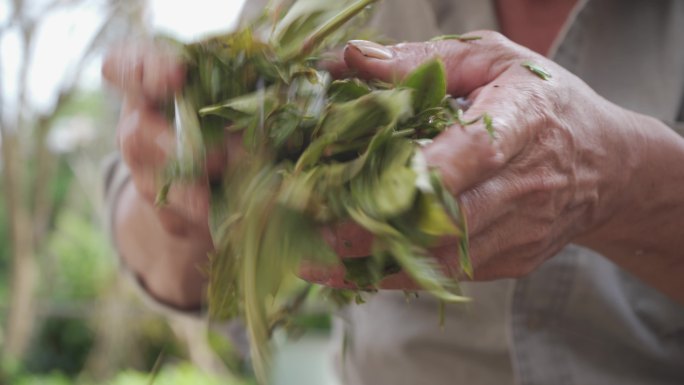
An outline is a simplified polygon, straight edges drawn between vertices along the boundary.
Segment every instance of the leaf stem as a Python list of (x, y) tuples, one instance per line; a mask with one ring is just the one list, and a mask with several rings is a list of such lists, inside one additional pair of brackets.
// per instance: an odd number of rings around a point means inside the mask
[(412, 128), (407, 128), (409, 129), (406, 129), (395, 131), (392, 133), (392, 137), (408, 137), (413, 135), (416, 133), (416, 129)]
[(368, 6), (378, 1), (379, 0), (359, 0), (344, 10), (324, 24), (311, 34), (304, 42), (302, 48), (299, 52), (295, 53), (293, 57), (285, 59), (285, 62), (292, 60), (298, 61), (303, 59), (311, 53), (317, 46), (321, 44), (324, 39), (337, 30), (344, 24), (363, 10)]

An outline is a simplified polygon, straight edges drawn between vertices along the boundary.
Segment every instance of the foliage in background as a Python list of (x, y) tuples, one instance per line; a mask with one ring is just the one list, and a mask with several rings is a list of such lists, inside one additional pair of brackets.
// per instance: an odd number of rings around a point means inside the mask
[[(10, 101), (5, 93), (0, 93), (0, 126), (2, 137), (0, 228), (0, 316), (3, 334), (0, 338), (0, 384), (102, 384), (116, 376), (118, 370), (140, 370), (139, 379), (150, 371), (162, 350), (169, 362), (186, 362), (189, 358), (184, 341), (179, 340), (164, 318), (150, 311), (123, 288), (107, 236), (102, 228), (101, 185), (102, 159), (114, 150), (117, 103), (100, 90), (82, 90), (78, 87), (81, 74), (103, 47), (110, 45), (113, 38), (134, 29), (131, 25), (139, 22), (139, 11), (145, 3), (137, 0), (86, 0), (37, 2), (16, 0), (10, 3), (10, 18), (0, 20), (0, 45), (3, 55), (0, 65), (0, 91), (12, 80), (18, 87), (17, 103), (21, 108), (9, 109)], [(28, 89), (30, 80), (29, 71), (42, 46), (36, 43), (39, 28), (54, 14), (78, 13), (84, 7), (101, 7), (102, 24), (93, 31), (92, 39), (78, 56), (70, 57), (73, 66), (67, 69), (56, 90), (54, 104), (43, 108), (35, 107)], [(177, 378), (176, 383), (200, 383), (206, 379), (197, 369), (163, 369), (162, 378)], [(2, 67), (8, 58), (7, 43), (12, 37), (18, 40), (18, 51), (9, 53), (20, 65), (16, 79)], [(64, 53), (68, 56), (74, 42), (65, 40)], [(117, 383), (126, 383), (123, 377)]]
[[(159, 374), (155, 376), (153, 384), (158, 385), (194, 385), (198, 384), (207, 385), (250, 385), (253, 383), (236, 380), (232, 380), (215, 376), (200, 372), (197, 368), (187, 364), (168, 367), (161, 370)], [(150, 385), (150, 373), (145, 373), (129, 371), (122, 373), (107, 385)]]
[[(6, 361), (21, 361), (27, 351), (39, 307), (36, 289), (41, 280), (44, 251), (56, 217), (62, 206), (65, 188), (69, 182), (59, 183), (65, 180), (61, 153), (51, 148), (49, 138), (61, 108), (74, 97), (81, 73), (96, 51), (107, 41), (113, 25), (126, 16), (125, 2), (103, 0), (91, 4), (87, 0), (71, 1), (33, 2), (16, 0), (8, 4), (10, 17), (0, 23), (0, 41), (3, 54), (0, 64), (0, 125), (1, 140), (3, 197), (8, 227), (9, 292), (7, 300), (8, 308), (4, 321), (1, 360)], [(100, 5), (103, 12), (101, 22), (95, 25), (78, 56), (72, 57), (67, 67), (56, 80), (53, 101), (46, 106), (37, 105), (31, 93), (32, 69), (37, 67), (39, 36), (49, 17), (64, 11), (75, 11), (81, 7)], [(10, 57), (15, 64), (16, 74), (5, 69)], [(7, 51), (13, 41), (17, 51)], [(3, 87), (8, 82), (14, 87)]]
[(115, 270), (114, 258), (108, 246), (109, 241), (99, 225), (86, 213), (78, 212), (75, 208), (61, 213), (57, 220), (55, 229), (48, 243), (49, 253), (53, 255), (56, 269), (52, 284), (50, 288), (50, 297), (55, 301), (95, 301), (112, 279), (112, 274)]
[(205, 373), (188, 363), (178, 365), (169, 365), (162, 368), (154, 378), (151, 373), (131, 370), (125, 370), (118, 374), (114, 379), (101, 383), (84, 380), (75, 381), (71, 378), (63, 374), (57, 373), (45, 375), (28, 375), (14, 379), (13, 385), (128, 385), (240, 385), (253, 385), (253, 383), (237, 380), (231, 380), (218, 376)]
[(59, 373), (68, 377), (73, 377), (79, 374), (84, 366), (94, 342), (95, 334), (88, 321), (79, 317), (56, 317), (52, 316), (45, 319), (39, 326), (39, 332), (34, 335), (34, 341), (30, 347), (24, 365), (24, 371), (28, 373)]

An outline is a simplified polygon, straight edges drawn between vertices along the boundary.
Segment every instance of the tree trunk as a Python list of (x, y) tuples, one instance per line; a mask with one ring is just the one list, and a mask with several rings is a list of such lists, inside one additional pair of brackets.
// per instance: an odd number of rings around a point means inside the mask
[(12, 264), (9, 305), (3, 348), (3, 357), (7, 359), (20, 360), (27, 349), (35, 319), (35, 299), (34, 292), (36, 284), (37, 274), (35, 255), (33, 227), (29, 210), (22, 198), (24, 194), (19, 145), (16, 131), (3, 130), (2, 144), (3, 162), (3, 183), (5, 191), (5, 202), (8, 212), (12, 246), (11, 259)]

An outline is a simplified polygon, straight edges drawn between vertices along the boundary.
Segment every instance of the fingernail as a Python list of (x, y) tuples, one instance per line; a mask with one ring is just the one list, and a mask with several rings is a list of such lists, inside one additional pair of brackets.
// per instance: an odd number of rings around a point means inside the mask
[(352, 47), (357, 49), (363, 56), (379, 60), (388, 60), (394, 58), (394, 52), (390, 49), (384, 46), (374, 42), (363, 40), (353, 40), (348, 42), (348, 45)]

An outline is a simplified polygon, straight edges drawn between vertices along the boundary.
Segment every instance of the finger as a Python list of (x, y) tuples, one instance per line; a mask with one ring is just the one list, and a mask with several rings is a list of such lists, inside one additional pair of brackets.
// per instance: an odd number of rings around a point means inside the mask
[(206, 180), (190, 182), (175, 181), (170, 186), (164, 204), (159, 204), (158, 195), (168, 181), (159, 173), (151, 169), (140, 169), (135, 172), (131, 171), (132, 180), (140, 196), (150, 205), (156, 208), (157, 215), (165, 229), (170, 233), (178, 236), (187, 235), (194, 229), (204, 228), (208, 225), (210, 192)]
[(102, 66), (102, 74), (108, 83), (129, 95), (141, 96), (153, 101), (160, 101), (183, 87), (185, 72), (184, 66), (178, 57), (167, 47), (150, 43), (121, 43), (108, 52)]
[(337, 224), (334, 226), (335, 230), (336, 241), (334, 245), (334, 249), (337, 255), (342, 258), (346, 258), (365, 257), (371, 255), (371, 249), (373, 241), (373, 234), (352, 221), (346, 221)]
[(225, 171), (231, 167), (240, 165), (241, 160), (245, 158), (248, 154), (246, 150), (241, 132), (225, 132), (223, 140), (212, 142), (207, 144), (206, 168), (208, 177), (212, 181), (219, 181), (224, 175)]
[(210, 194), (208, 182), (206, 178), (191, 182), (184, 182), (178, 181), (171, 184), (167, 199), (168, 199), (166, 206), (174, 210), (191, 223), (196, 226), (207, 226), (208, 224), (210, 201)]
[(165, 166), (175, 147), (175, 139), (172, 133), (167, 120), (151, 107), (143, 104), (131, 103), (130, 98), (126, 98), (119, 123), (117, 127), (117, 134), (118, 144), (124, 161), (133, 173), (143, 169), (159, 170)]
[[(360, 288), (352, 282), (345, 279), (346, 269), (341, 265), (336, 265), (332, 266), (313, 263), (308, 261), (301, 262), (297, 275), (301, 278), (307, 281), (333, 288), (340, 289), (374, 289), (372, 288)], [(395, 274), (389, 275), (382, 279), (376, 287), (385, 290), (420, 290), (420, 288), (405, 272), (400, 272)]]
[(205, 165), (206, 170), (209, 180), (220, 182), (228, 163), (228, 157), (227, 144), (223, 143), (220, 144), (207, 149)]
[[(477, 234), (482, 230), (496, 224), (500, 221), (501, 216), (512, 212), (521, 211), (531, 220), (552, 223), (562, 220), (558, 216), (571, 199), (572, 191), (566, 188), (570, 182), (567, 175), (550, 172), (544, 167), (538, 167), (530, 165), (524, 160), (516, 160), (516, 164), (503, 170), (495, 176), (460, 194), (460, 203), (468, 215), (470, 233)], [(518, 214), (519, 222), (523, 222), (523, 216)]]
[(486, 178), (505, 163), (505, 157), (494, 144), (485, 130), (472, 127), (466, 127), (454, 126), (441, 134), (431, 143), (422, 149), (427, 165), (438, 170), (443, 182), (450, 193), (455, 196), (477, 182)]
[(143, 55), (142, 83), (144, 95), (149, 99), (157, 101), (163, 100), (182, 88), (184, 81), (185, 69), (183, 64), (175, 53), (173, 53), (170, 49), (162, 47), (158, 48), (154, 47)]
[(345, 272), (343, 265), (324, 265), (306, 260), (301, 262), (296, 275), (309, 282), (335, 288), (353, 289), (358, 288), (352, 283), (344, 280)]
[[(503, 215), (492, 221), (491, 225), (476, 233), (471, 233), (470, 248), (475, 274), (475, 279), (482, 280), (517, 277), (523, 276), (534, 270), (544, 261), (556, 253), (569, 242), (578, 231), (573, 226), (581, 215), (581, 211), (571, 207), (561, 211), (547, 208), (548, 204), (543, 202), (549, 199), (542, 199), (541, 204), (535, 193), (523, 199), (528, 201), (522, 209), (512, 207)], [(534, 207), (539, 210), (529, 210), (529, 207)]]
[[(470, 100), (472, 104), (465, 114), (463, 120), (474, 123), (464, 126), (457, 125), (443, 132), (430, 144), (423, 149), (427, 164), (440, 170), (445, 184), (452, 194), (457, 195), (469, 188), (489, 178), (522, 153), (535, 138), (536, 133), (535, 129), (539, 127), (549, 127), (552, 123), (554, 114), (550, 99), (552, 94), (544, 89), (550, 86), (539, 79), (529, 78), (525, 72), (513, 67), (506, 75), (506, 82), (496, 82), (480, 88)], [(484, 121), (486, 116), (490, 118), (489, 122)]]
[(473, 281), (487, 281), (499, 279), (514, 278), (519, 278), (523, 277), (537, 269), (542, 263), (562, 249), (562, 245), (553, 243), (548, 245), (542, 249), (531, 251), (528, 246), (522, 246), (515, 248), (510, 248), (492, 256), (489, 260), (485, 261), (474, 269), (473, 276)]
[[(534, 54), (509, 42), (496, 33), (482, 32), (482, 40), (465, 41), (453, 40), (423, 43), (407, 43), (394, 46), (384, 46), (364, 41), (353, 41), (348, 44), (345, 54), (346, 63), (365, 77), (397, 82), (423, 62), (434, 57), (441, 57), (447, 69), (448, 92), (469, 95), (472, 103), (463, 120), (477, 122), (464, 128), (447, 130), (424, 150), (428, 164), (439, 169), (450, 192), (457, 194), (487, 177), (520, 152), (529, 141), (529, 133), (524, 130), (527, 117), (520, 115), (522, 111), (537, 118), (540, 114), (529, 114), (529, 106), (523, 105), (523, 101), (529, 103), (528, 94), (515, 95), (510, 84), (541, 83), (516, 63), (524, 58)], [(490, 127), (497, 131), (496, 140), (490, 139), (488, 131)], [(486, 115), (491, 117), (491, 127), (483, 120)], [(493, 80), (505, 74), (506, 78), (499, 82)]]
[(509, 267), (523, 267), (521, 261), (510, 257), (520, 254), (525, 251), (529, 254), (536, 254), (547, 245), (549, 234), (548, 228), (545, 223), (534, 221), (525, 221), (517, 210), (511, 210), (499, 217), (493, 225), (476, 233), (472, 232), (469, 235), (470, 254), (475, 271), (495, 260), (501, 265), (506, 265), (513, 259)]
[[(298, 276), (306, 281), (338, 289), (375, 289), (373, 288), (360, 288), (355, 284), (345, 279), (345, 270), (343, 266), (323, 266), (304, 262), (301, 266), (298, 272)], [(387, 290), (423, 290), (406, 272), (399, 272), (385, 277), (378, 283), (376, 288)]]
[[(120, 150), (124, 161), (129, 167), (133, 181), (138, 191), (147, 202), (152, 205), (156, 204), (157, 196), (167, 181), (164, 174), (174, 150), (175, 140), (166, 120), (157, 112), (147, 105), (132, 104), (127, 102), (124, 107), (118, 130)], [(200, 224), (207, 221), (208, 213), (208, 189), (206, 180), (200, 180), (190, 183), (177, 182), (172, 184), (167, 196), (168, 203), (164, 209), (160, 211), (160, 218), (167, 229), (175, 233), (180, 233), (173, 217), (178, 216), (186, 221), (190, 221), (194, 224)]]
[(349, 77), (353, 75), (353, 71), (348, 67), (344, 59), (344, 50), (335, 50), (326, 53), (322, 55), (321, 59), (318, 63), (318, 67), (325, 71), (329, 72), (333, 79), (340, 79)]
[(175, 211), (166, 207), (156, 207), (157, 217), (158, 217), (165, 231), (169, 234), (175, 237), (180, 238), (192, 239), (195, 242), (203, 241), (206, 244), (211, 244), (211, 232), (208, 221), (196, 223), (191, 222)]
[[(321, 284), (330, 287), (352, 289), (359, 289), (355, 284), (345, 279), (345, 268), (341, 263), (335, 264), (323, 264), (304, 260), (300, 265), (298, 274), (301, 278), (310, 282)], [(460, 269), (458, 253), (458, 246), (453, 239), (445, 240), (437, 246), (430, 249), (431, 258), (435, 258), (444, 274), (448, 277), (458, 279), (464, 275)], [(412, 279), (410, 275), (404, 271), (399, 272), (383, 277), (376, 287), (387, 290), (421, 290), (422, 288)], [(323, 231), (324, 238), (333, 246), (335, 245), (334, 231)], [(328, 237), (333, 237), (332, 243)]]
[(536, 56), (533, 52), (511, 42), (500, 34), (492, 31), (471, 32), (467, 37), (480, 37), (476, 40), (458, 39), (416, 43), (404, 43), (392, 46), (385, 46), (372, 42), (360, 40), (349, 41), (345, 49), (345, 60), (350, 69), (356, 70), (360, 76), (391, 82), (398, 82), (422, 63), (434, 58), (439, 58), (444, 62), (447, 74), (447, 90), (451, 95), (458, 96), (467, 95), (479, 88), (490, 83), (515, 63), (522, 63), (525, 59)]
[(501, 189), (505, 189), (504, 183), (499, 176), (495, 176), (474, 187), (463, 192), (459, 196), (459, 206), (466, 218), (468, 227), (469, 236), (473, 237), (499, 221), (504, 217), (516, 211), (517, 207), (508, 200), (502, 199), (500, 191), (492, 191), (489, 189), (495, 185), (499, 185)]

